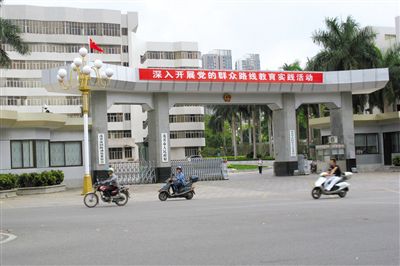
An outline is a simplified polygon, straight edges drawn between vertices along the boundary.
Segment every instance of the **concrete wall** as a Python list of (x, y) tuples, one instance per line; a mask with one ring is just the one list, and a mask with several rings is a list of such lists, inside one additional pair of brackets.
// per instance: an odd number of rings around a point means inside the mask
[(171, 159), (173, 160), (177, 160), (184, 159), (186, 158), (185, 155), (185, 148), (183, 147), (175, 148), (171, 147)]

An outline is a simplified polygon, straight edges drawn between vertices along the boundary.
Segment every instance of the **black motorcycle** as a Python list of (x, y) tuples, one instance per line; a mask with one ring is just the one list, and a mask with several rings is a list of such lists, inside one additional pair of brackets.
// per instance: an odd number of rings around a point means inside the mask
[(195, 193), (194, 189), (193, 184), (199, 180), (199, 177), (195, 176), (191, 176), (184, 186), (179, 187), (177, 191), (172, 191), (172, 187), (174, 180), (174, 176), (170, 178), (169, 178), (166, 183), (159, 191), (159, 196), (158, 196), (160, 201), (164, 201), (168, 199), (169, 198), (185, 198), (190, 201), (193, 197)]
[(126, 205), (130, 196), (129, 188), (121, 185), (119, 189), (117, 187), (113, 186), (109, 183), (99, 182), (98, 180), (93, 186), (93, 192), (87, 193), (84, 197), (84, 203), (87, 207), (92, 208), (97, 205), (99, 201), (99, 196), (96, 194), (99, 194), (102, 201), (108, 203), (114, 203), (119, 206), (123, 206)]

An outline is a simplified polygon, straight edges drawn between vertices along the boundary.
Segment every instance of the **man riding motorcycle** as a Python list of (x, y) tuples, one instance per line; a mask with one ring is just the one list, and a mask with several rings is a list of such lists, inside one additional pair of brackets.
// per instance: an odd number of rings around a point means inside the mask
[(108, 176), (110, 176), (106, 179), (101, 181), (100, 183), (105, 184), (109, 184), (108, 189), (104, 192), (108, 195), (106, 196), (111, 196), (111, 192), (116, 189), (118, 189), (118, 193), (119, 195), (120, 186), (118, 181), (118, 177), (115, 175), (114, 170), (111, 166), (109, 169), (108, 167)]
[(178, 194), (181, 187), (185, 186), (186, 182), (186, 180), (185, 176), (182, 171), (182, 167), (181, 166), (177, 166), (176, 171), (175, 179), (173, 181), (173, 189), (175, 194)]

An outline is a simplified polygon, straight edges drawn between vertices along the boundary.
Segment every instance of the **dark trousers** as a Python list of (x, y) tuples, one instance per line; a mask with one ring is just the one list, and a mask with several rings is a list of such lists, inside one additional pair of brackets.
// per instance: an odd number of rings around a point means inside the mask
[(259, 172), (259, 174), (262, 174), (262, 166), (258, 166)]

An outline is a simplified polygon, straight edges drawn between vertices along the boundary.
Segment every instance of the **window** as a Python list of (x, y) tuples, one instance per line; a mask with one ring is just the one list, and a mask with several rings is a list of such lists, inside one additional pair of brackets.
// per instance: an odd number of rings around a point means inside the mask
[(199, 148), (197, 147), (185, 147), (185, 157), (188, 157), (194, 155), (199, 155)]
[(124, 36), (128, 35), (128, 28), (123, 28), (125, 27), (121, 28), (122, 35), (126, 35)]
[(124, 45), (123, 44), (122, 49), (123, 53), (128, 53), (128, 46)]
[(125, 112), (124, 117), (126, 121), (130, 121), (131, 119), (131, 113), (126, 113)]
[(170, 115), (169, 118), (170, 123), (174, 123), (191, 122), (204, 122), (204, 115), (200, 114), (190, 114), (188, 115)]
[(355, 137), (355, 145), (356, 153), (357, 155), (368, 154), (377, 154), (379, 153), (378, 140), (378, 134), (374, 133), (372, 134), (356, 134)]
[(107, 114), (108, 122), (122, 122), (123, 120), (123, 113), (109, 113)]
[(193, 130), (189, 131), (171, 131), (170, 134), (170, 139), (190, 138), (204, 138), (204, 131), (200, 130)]
[(14, 141), (15, 140), (11, 141), (11, 167), (14, 168), (33, 168), (34, 166), (34, 149), (33, 145), (34, 141), (30, 140), (22, 140)]
[(65, 166), (78, 166), (82, 165), (82, 151), (81, 142), (75, 141), (77, 142), (50, 142), (50, 166), (56, 167)]
[(129, 62), (123, 62), (122, 65), (126, 67), (129, 67)]
[(125, 146), (124, 151), (125, 158), (132, 158), (132, 147), (126, 147)]
[(129, 138), (131, 138), (131, 131), (129, 130), (112, 130), (108, 131), (108, 138), (111, 139)]
[(109, 158), (110, 160), (123, 159), (122, 154), (122, 148), (109, 148)]
[(400, 132), (395, 132), (391, 133), (391, 145), (392, 145), (391, 149), (392, 153), (400, 153)]
[(45, 140), (38, 140), (34, 143), (36, 144), (35, 150), (36, 162), (36, 167), (38, 168), (42, 168), (49, 167), (49, 141)]

